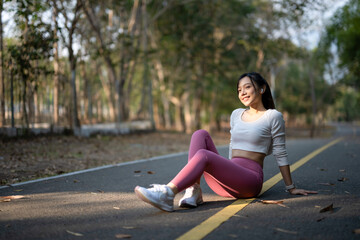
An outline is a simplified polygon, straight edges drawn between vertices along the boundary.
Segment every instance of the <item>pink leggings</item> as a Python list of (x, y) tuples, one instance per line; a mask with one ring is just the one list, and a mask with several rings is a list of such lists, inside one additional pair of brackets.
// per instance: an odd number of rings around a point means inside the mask
[(247, 198), (257, 196), (261, 190), (263, 182), (263, 171), (261, 165), (254, 161), (244, 158), (233, 158), (230, 160), (221, 156), (218, 152), (208, 132), (204, 130), (197, 130), (192, 136), (189, 150), (188, 163), (177, 175), (171, 182), (178, 188), (179, 192), (191, 186), (200, 179), (203, 173), (207, 183), (212, 190), (219, 195), (224, 197)]

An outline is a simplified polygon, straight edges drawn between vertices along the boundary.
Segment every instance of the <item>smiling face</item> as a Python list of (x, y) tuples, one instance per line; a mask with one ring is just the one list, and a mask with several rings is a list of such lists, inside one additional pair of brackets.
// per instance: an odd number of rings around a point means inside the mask
[(254, 83), (250, 80), (251, 79), (247, 76), (239, 80), (238, 87), (238, 96), (241, 102), (247, 107), (252, 107), (257, 106), (260, 104), (262, 105), (261, 91), (259, 87), (257, 85), (255, 89), (255, 87)]

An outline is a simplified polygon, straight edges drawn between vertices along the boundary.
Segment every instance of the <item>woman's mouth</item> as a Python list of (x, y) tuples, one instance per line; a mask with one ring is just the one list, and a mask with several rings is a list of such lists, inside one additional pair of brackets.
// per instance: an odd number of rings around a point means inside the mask
[(251, 97), (247, 96), (245, 97), (244, 98), (243, 96), (242, 101), (245, 101), (249, 99)]

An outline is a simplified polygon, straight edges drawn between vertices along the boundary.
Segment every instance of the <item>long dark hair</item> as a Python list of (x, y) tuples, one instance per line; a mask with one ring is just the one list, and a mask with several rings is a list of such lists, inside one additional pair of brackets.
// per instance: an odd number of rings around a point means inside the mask
[(258, 73), (254, 72), (249, 72), (251, 73), (245, 73), (240, 76), (238, 80), (237, 87), (238, 90), (239, 88), (239, 86), (240, 80), (244, 78), (245, 77), (249, 77), (256, 91), (258, 91), (259, 86), (261, 89), (264, 85), (265, 87), (265, 91), (262, 95), (262, 102), (266, 110), (267, 109), (275, 109), (275, 105), (271, 92), (269, 85), (265, 79)]

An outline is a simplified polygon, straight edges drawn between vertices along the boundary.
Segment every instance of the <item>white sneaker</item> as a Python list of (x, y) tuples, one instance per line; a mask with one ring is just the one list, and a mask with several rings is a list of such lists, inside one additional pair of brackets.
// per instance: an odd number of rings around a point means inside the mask
[(166, 211), (170, 212), (174, 211), (173, 206), (174, 197), (174, 193), (172, 191), (168, 186), (164, 185), (156, 184), (151, 184), (152, 188), (148, 188), (148, 189), (138, 186), (136, 186), (135, 190), (134, 190), (137, 196), (142, 200), (164, 211)]
[(192, 186), (186, 189), (184, 197), (180, 199), (179, 204), (180, 207), (189, 208), (193, 208), (203, 203), (202, 192), (202, 191), (199, 184), (198, 185), (197, 183)]

